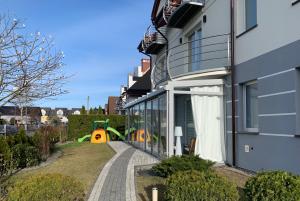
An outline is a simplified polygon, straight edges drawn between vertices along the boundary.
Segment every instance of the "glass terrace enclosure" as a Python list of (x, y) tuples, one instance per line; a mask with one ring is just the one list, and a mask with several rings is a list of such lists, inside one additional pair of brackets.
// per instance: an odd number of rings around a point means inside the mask
[[(181, 145), (183, 152), (191, 153), (191, 144), (196, 142), (196, 149), (192, 152), (204, 158), (219, 162), (224, 161), (224, 108), (223, 89), (224, 81), (221, 79), (204, 79), (202, 80), (178, 81), (170, 81), (164, 86), (126, 105), (127, 115), (127, 139), (132, 145), (160, 158), (170, 157), (174, 155), (175, 139), (174, 133), (175, 127), (181, 127), (183, 132), (182, 141)], [(213, 147), (213, 151), (206, 152), (212, 149), (207, 147)]]

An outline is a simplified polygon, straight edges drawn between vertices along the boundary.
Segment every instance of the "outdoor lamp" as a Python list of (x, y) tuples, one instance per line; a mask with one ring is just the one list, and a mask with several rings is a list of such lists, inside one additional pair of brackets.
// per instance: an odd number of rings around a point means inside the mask
[(181, 138), (183, 135), (182, 131), (182, 127), (180, 126), (176, 126), (175, 129), (176, 145), (175, 155), (177, 156), (181, 156), (182, 154)]

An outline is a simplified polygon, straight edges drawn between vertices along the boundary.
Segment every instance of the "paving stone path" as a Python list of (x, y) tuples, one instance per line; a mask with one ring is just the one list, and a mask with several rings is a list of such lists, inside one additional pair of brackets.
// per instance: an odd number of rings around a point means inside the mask
[(88, 200), (89, 201), (136, 201), (135, 187), (134, 174), (134, 167), (138, 165), (146, 165), (153, 164), (159, 162), (159, 160), (148, 154), (134, 148), (122, 142), (110, 142), (109, 145), (114, 149), (116, 153), (114, 157), (108, 162), (102, 170), (95, 184)]

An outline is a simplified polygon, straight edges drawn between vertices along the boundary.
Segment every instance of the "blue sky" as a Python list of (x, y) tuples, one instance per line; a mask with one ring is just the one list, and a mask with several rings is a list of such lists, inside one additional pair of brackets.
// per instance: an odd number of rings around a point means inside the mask
[(1, 14), (9, 14), (19, 19), (24, 20), (28, 33), (39, 31), (43, 35), (52, 35), (55, 40), (55, 44), (56, 48), (63, 51), (66, 57), (64, 61), (66, 65), (64, 70), (66, 73), (74, 75), (65, 87), (70, 93), (62, 96), (56, 97), (56, 100), (46, 100), (36, 104), (43, 106), (58, 107), (80, 107), (86, 103), (87, 96), (90, 96), (90, 106), (104, 105), (107, 101), (108, 95), (119, 95), (120, 85), (127, 83), (127, 75), (136, 66), (140, 64), (140, 59), (144, 57), (138, 52), (136, 48), (145, 30), (150, 23), (150, 16), (153, 0), (75, 0), (0, 0), (0, 10)]

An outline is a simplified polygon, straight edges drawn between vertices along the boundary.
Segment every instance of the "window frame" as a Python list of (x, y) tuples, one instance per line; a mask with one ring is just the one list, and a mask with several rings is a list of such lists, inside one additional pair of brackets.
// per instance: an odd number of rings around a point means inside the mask
[[(258, 133), (259, 131), (259, 115), (257, 114), (258, 127), (256, 128), (248, 128), (247, 125), (247, 92), (246, 94), (247, 90), (247, 86), (253, 85), (254, 84), (258, 84), (258, 81), (256, 80), (251, 80), (253, 81), (245, 82), (242, 87), (243, 95), (243, 127), (244, 131), (249, 132)], [(258, 105), (257, 106), (258, 108)]]
[[(244, 0), (245, 11), (244, 16), (245, 14), (245, 31), (251, 30), (253, 27), (257, 26), (257, 0)], [(255, 6), (256, 4), (255, 11), (255, 24), (248, 26), (248, 23), (247, 22), (249, 21), (248, 16), (249, 18), (247, 11), (248, 11), (247, 6), (247, 1), (253, 2), (256, 1)]]
[(256, 22), (254, 25), (247, 27), (247, 14), (246, 1), (248, 0), (240, 0), (238, 1), (237, 2), (237, 8), (240, 8), (240, 10), (237, 10), (237, 34), (236, 38), (238, 38), (254, 29), (258, 26), (258, 4), (257, 6), (258, 1), (256, 0)]
[[(199, 25), (198, 25), (190, 32), (189, 33), (186, 37), (188, 42), (188, 72), (195, 72), (201, 70), (201, 66), (200, 64), (199, 69), (195, 69), (193, 70), (193, 58), (192, 45), (192, 41), (194, 41), (189, 39), (193, 37), (196, 38), (198, 32), (201, 32), (201, 41), (202, 39), (202, 28), (201, 24)], [(195, 62), (201, 64), (201, 50), (199, 50), (200, 54), (200, 60)], [(194, 39), (197, 40), (199, 39)], [(201, 43), (202, 45), (202, 40)], [(201, 49), (201, 44), (200, 47)]]

